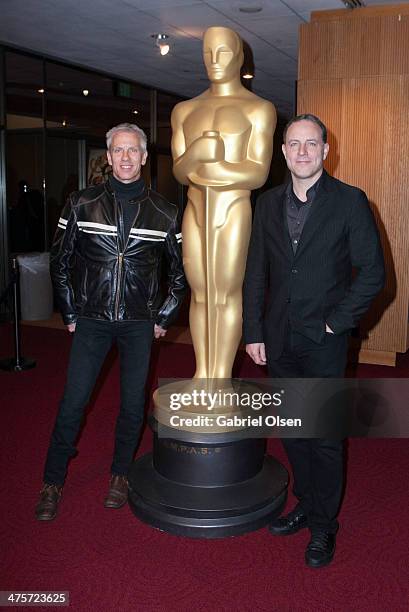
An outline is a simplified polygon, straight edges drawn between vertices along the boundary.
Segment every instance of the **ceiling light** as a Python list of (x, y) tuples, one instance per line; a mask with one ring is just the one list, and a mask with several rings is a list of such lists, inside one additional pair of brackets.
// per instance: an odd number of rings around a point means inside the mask
[(243, 13), (249, 14), (261, 12), (262, 11), (262, 7), (260, 6), (242, 6), (244, 7), (239, 7), (239, 11)]
[(254, 75), (249, 72), (247, 72), (241, 76), (243, 77), (241, 78), (246, 79), (250, 79), (254, 78)]
[(62, 122), (62, 126), (64, 126), (64, 128), (67, 124), (66, 120), (64, 119)]
[(37, 90), (38, 92), (38, 93), (42, 94), (46, 91), (42, 88), (41, 88)]
[(166, 34), (160, 33), (162, 34), (152, 34), (151, 37), (155, 39), (155, 45), (159, 48), (161, 56), (167, 55), (170, 49), (170, 45), (165, 41), (170, 37)]
[(132, 111), (134, 113), (132, 114), (136, 114), (134, 115), (138, 114), (138, 109), (137, 111), (136, 109)]
[(84, 96), (88, 96), (89, 94), (89, 90), (85, 89), (84, 88), (82, 92)]

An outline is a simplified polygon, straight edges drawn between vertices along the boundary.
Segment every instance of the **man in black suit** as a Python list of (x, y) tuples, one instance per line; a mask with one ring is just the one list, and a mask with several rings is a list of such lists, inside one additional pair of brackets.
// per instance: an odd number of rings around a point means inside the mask
[[(326, 127), (316, 116), (308, 114), (294, 117), (285, 128), (282, 150), (291, 174), (291, 182), (263, 193), (257, 204), (249, 251), (244, 288), (244, 336), (247, 352), (257, 365), (267, 365), (270, 377), (286, 378), (343, 377), (346, 363), (348, 336), (384, 285), (384, 267), (382, 251), (375, 221), (364, 192), (329, 176), (322, 167), (329, 150)], [(275, 535), (289, 535), (309, 526), (312, 535), (304, 556), (309, 567), (320, 567), (329, 564), (334, 556), (337, 520), (343, 487), (343, 440), (287, 438), (283, 442), (293, 470), (295, 495), (299, 502), (289, 514), (274, 521), (269, 530)], [(265, 306), (265, 294), (268, 286), (268, 300)]]

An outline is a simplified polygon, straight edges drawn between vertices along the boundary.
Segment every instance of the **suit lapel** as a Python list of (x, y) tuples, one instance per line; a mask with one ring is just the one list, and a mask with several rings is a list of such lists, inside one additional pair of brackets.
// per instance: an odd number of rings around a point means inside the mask
[(317, 194), (312, 206), (300, 237), (299, 244), (295, 256), (298, 257), (308, 245), (314, 237), (316, 233), (320, 232), (323, 218), (326, 217), (328, 196), (327, 194)]
[(300, 256), (309, 243), (314, 239), (315, 235), (321, 231), (322, 223), (327, 216), (328, 212), (328, 202), (331, 190), (330, 182), (331, 178), (325, 173), (322, 183), (319, 187), (303, 229), (295, 256), (296, 258)]
[(280, 245), (288, 258), (292, 260), (293, 258), (293, 253), (287, 220), (286, 199), (287, 201), (287, 185), (283, 185), (282, 193), (278, 195), (278, 206), (275, 207), (276, 209), (273, 221), (275, 225), (273, 233), (276, 240), (278, 240)]

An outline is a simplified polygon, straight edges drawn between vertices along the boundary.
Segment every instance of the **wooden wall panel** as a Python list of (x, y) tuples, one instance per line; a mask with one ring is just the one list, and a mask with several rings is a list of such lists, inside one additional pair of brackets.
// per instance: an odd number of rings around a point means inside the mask
[[(340, 140), (339, 136), (342, 129), (342, 114), (339, 109), (343, 107), (343, 85), (341, 80), (334, 81), (330, 80), (323, 80), (318, 84), (311, 81), (305, 82), (305, 81), (298, 83), (297, 99), (298, 103), (297, 110), (298, 113), (305, 113), (310, 112), (322, 118), (328, 129), (328, 140), (330, 147), (330, 153), (325, 163), (326, 170), (331, 174), (337, 176), (338, 169), (340, 158), (339, 144)], [(319, 96), (317, 91), (317, 87), (319, 87)]]
[[(366, 348), (406, 352), (406, 335), (409, 291), (397, 291), (397, 287), (409, 287), (408, 247), (409, 217), (407, 213), (409, 182), (407, 159), (399, 155), (405, 130), (402, 131), (402, 107), (407, 105), (404, 95), (409, 77), (387, 77), (383, 76), (343, 82), (345, 92), (343, 114), (345, 118), (342, 139), (343, 144), (340, 168), (340, 176), (348, 177), (348, 182), (359, 185), (366, 191), (376, 216), (382, 239), (387, 269), (387, 280), (385, 289), (363, 323), (370, 327), (382, 313), (382, 317), (371, 333), (370, 341), (365, 343)], [(386, 109), (395, 109), (389, 117)], [(349, 121), (349, 117), (354, 117), (354, 122)]]
[(311, 21), (317, 21), (340, 20), (344, 21), (349, 20), (359, 20), (365, 18), (382, 16), (384, 17), (392, 15), (409, 15), (409, 2), (390, 5), (382, 5), (368, 6), (346, 11), (345, 8), (332, 10), (314, 11), (311, 14)]
[(365, 9), (359, 11), (362, 18), (341, 17), (318, 20), (301, 27), (301, 34), (298, 94), (298, 113), (313, 112), (322, 118), (329, 128), (330, 153), (327, 168), (330, 173), (344, 181), (365, 189), (375, 214), (382, 238), (387, 267), (387, 285), (363, 323), (363, 328), (370, 330), (369, 336), (363, 343), (364, 350), (378, 354), (372, 361), (386, 362), (397, 352), (405, 352), (408, 347), (409, 281), (409, 156), (406, 151), (409, 144), (409, 15), (377, 15), (372, 8), (370, 18), (365, 18)]
[(314, 22), (300, 26), (299, 66), (298, 75), (300, 80), (319, 79), (331, 77), (338, 78), (393, 74), (409, 74), (409, 54), (408, 50), (409, 32), (409, 14), (351, 20)]

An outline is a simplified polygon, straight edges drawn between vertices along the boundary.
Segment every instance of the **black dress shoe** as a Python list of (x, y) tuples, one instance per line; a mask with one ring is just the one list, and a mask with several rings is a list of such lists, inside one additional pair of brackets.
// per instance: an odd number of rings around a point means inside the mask
[(289, 535), (297, 533), (300, 530), (308, 527), (308, 521), (307, 517), (301, 509), (294, 509), (285, 516), (277, 519), (273, 521), (269, 527), (269, 531), (274, 535)]
[(305, 557), (306, 564), (310, 567), (315, 568), (323, 567), (331, 563), (335, 552), (336, 535), (334, 534), (316, 530), (318, 531), (312, 531), (311, 538), (306, 550)]

